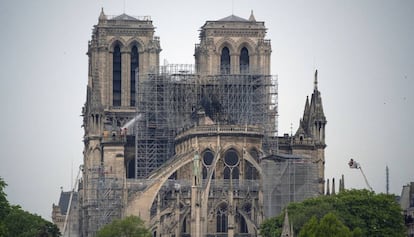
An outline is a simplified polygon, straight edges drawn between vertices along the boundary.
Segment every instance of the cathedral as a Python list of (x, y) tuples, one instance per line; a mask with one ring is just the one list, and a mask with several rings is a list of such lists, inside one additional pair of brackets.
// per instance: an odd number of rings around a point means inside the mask
[(324, 172), (325, 126), (327, 122), (323, 110), (316, 71), (314, 78), (314, 90), (310, 98), (306, 99), (304, 111), (299, 127), (295, 133), (278, 136), (277, 126), (278, 112), (278, 98), (277, 77), (270, 73), (271, 41), (265, 38), (267, 30), (263, 21), (256, 21), (253, 11), (248, 19), (233, 15), (217, 20), (205, 22), (200, 31), (194, 54), (195, 65), (160, 65), (161, 39), (154, 35), (155, 27), (150, 17), (139, 17), (127, 15), (109, 16), (102, 10), (89, 42), (87, 55), (89, 62), (86, 102), (82, 110), (84, 134), (83, 163), (80, 168), (81, 175), (72, 196), (77, 197), (72, 200), (67, 192), (62, 192), (69, 201), (63, 207), (54, 206), (54, 214), (64, 236), (93, 237), (101, 227), (115, 219), (132, 215), (140, 216), (154, 237), (167, 236), (173, 237), (186, 236), (260, 236), (260, 223), (265, 219), (279, 214), (288, 203), (324, 194)]

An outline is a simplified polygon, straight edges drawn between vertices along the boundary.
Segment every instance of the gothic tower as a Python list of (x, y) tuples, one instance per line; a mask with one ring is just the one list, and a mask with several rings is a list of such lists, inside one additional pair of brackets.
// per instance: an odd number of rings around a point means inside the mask
[[(122, 189), (126, 175), (125, 163), (127, 159), (133, 159), (133, 155), (128, 158), (126, 153), (127, 141), (125, 131), (120, 131), (121, 127), (136, 115), (136, 106), (137, 101), (136, 90), (139, 78), (139, 73), (147, 73), (158, 69), (160, 48), (159, 39), (154, 36), (154, 27), (149, 17), (132, 17), (125, 14), (113, 17), (105, 15), (102, 8), (98, 23), (93, 29), (92, 38), (88, 45), (88, 54), (89, 63), (87, 93), (87, 100), (83, 109), (84, 145), (84, 158), (82, 180), (80, 187), (80, 201), (82, 205), (81, 228), (84, 236), (92, 236), (100, 227), (115, 217), (121, 217), (122, 198), (123, 194)], [(108, 211), (95, 211), (99, 209)]]
[(271, 48), (270, 41), (264, 38), (267, 30), (263, 22), (256, 21), (252, 11), (250, 18), (246, 19), (233, 15), (221, 19), (216, 21), (207, 21), (201, 28), (200, 37), (200, 42), (195, 49), (195, 58), (196, 68), (199, 73), (212, 75), (217, 74), (261, 74), (270, 75), (270, 64)]
[(324, 190), (325, 150), (326, 146), (325, 139), (325, 128), (327, 121), (323, 109), (321, 94), (318, 88), (318, 72), (316, 69), (314, 77), (314, 88), (310, 102), (308, 96), (306, 99), (303, 117), (300, 119), (299, 126), (295, 134), (291, 137), (287, 134), (279, 140), (279, 151), (282, 153), (298, 155), (309, 158), (317, 165), (318, 171), (319, 193), (324, 195)]

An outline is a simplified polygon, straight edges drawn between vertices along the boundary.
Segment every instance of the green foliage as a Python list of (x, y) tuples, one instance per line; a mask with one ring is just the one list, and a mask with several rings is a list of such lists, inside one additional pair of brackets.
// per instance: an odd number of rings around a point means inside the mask
[(299, 237), (315, 236), (320, 237), (352, 237), (351, 233), (348, 227), (347, 227), (338, 219), (336, 215), (332, 213), (327, 213), (318, 224), (316, 217), (313, 217), (304, 225), (299, 234)]
[(264, 220), (261, 226), (260, 232), (261, 234), (261, 236), (268, 237), (278, 237), (281, 235), (282, 231), (283, 219), (280, 217), (283, 215), (281, 215), (277, 218), (271, 218)]
[(139, 217), (133, 216), (129, 216), (123, 219), (117, 219), (106, 225), (97, 233), (96, 237), (151, 237), (151, 233), (149, 231), (145, 226), (143, 221)]
[(317, 216), (313, 216), (308, 222), (304, 224), (299, 234), (299, 237), (316, 237), (316, 234), (318, 230), (319, 221), (318, 220), (316, 217)]
[[(7, 216), (10, 206), (8, 201), (7, 200), (7, 196), (4, 191), (4, 190), (7, 185), (1, 177), (0, 178), (0, 220), (2, 220)], [(2, 233), (1, 231), (3, 228), (0, 222), (0, 233)]]
[(363, 237), (362, 229), (359, 227), (355, 228), (353, 231), (353, 235), (351, 236), (356, 237)]
[(6, 184), (0, 176), (0, 237), (6, 236), (21, 237), (57, 237), (61, 236), (60, 232), (56, 225), (50, 222), (45, 220), (39, 216), (30, 213), (26, 211), (22, 210), (20, 206), (14, 206), (9, 204), (7, 197), (4, 191)]
[[(322, 196), (306, 200), (300, 203), (292, 203), (288, 205), (290, 223), (293, 223), (295, 233), (299, 233), (303, 226), (309, 221), (311, 217), (315, 216), (316, 220), (321, 220), (326, 214), (331, 213), (337, 216), (338, 220), (351, 230), (353, 236), (389, 236), (394, 237), (404, 236), (405, 230), (403, 218), (400, 208), (393, 195), (380, 194), (376, 194), (367, 190), (346, 190), (336, 195), (330, 196)], [(279, 216), (266, 220), (261, 227), (263, 236), (272, 236), (274, 231), (282, 228), (284, 213)]]

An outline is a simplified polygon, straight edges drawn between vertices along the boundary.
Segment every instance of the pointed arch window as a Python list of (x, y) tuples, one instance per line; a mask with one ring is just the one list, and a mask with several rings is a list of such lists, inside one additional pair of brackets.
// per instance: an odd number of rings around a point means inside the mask
[(229, 47), (224, 47), (221, 52), (221, 56), (220, 67), (221, 74), (230, 74), (231, 65), (230, 62), (230, 52), (228, 48)]
[(245, 173), (244, 171), (245, 175), (245, 179), (250, 180), (254, 180), (258, 179), (258, 173), (255, 167), (250, 163), (246, 161), (245, 164)]
[(249, 53), (247, 48), (245, 47), (244, 46), (241, 50), (240, 55), (240, 73), (243, 74), (249, 73), (249, 61), (250, 63), (249, 57)]
[[(203, 179), (207, 179), (208, 177), (208, 169), (205, 167), (203, 167), (203, 169), (202, 173)], [(215, 173), (213, 170), (213, 173), (211, 177), (211, 179), (215, 179)]]
[(228, 213), (227, 212), (227, 205), (225, 204), (223, 204), (219, 206), (216, 213), (216, 231), (219, 233), (226, 233), (228, 224), (227, 217)]
[(208, 174), (208, 171), (206, 167), (204, 166), (202, 171), (202, 175), (203, 179), (206, 179)]
[(136, 173), (135, 170), (136, 165), (135, 164), (135, 159), (133, 159), (129, 160), (126, 164), (126, 178), (135, 178)]
[(121, 54), (120, 47), (121, 46), (117, 45), (114, 47), (113, 56), (113, 101), (113, 106), (121, 106), (121, 64), (122, 66), (121, 58)]
[(136, 80), (138, 75), (139, 67), (139, 55), (137, 46), (133, 46), (131, 52), (131, 56), (130, 63), (131, 61), (130, 70), (131, 70), (130, 75), (130, 106), (135, 106), (136, 100), (136, 85), (137, 81)]
[(187, 221), (186, 216), (183, 221), (182, 227), (181, 230), (182, 233), (187, 233)]
[(223, 173), (223, 179), (230, 179), (231, 173), (231, 172), (230, 168), (226, 166)]
[(243, 216), (240, 215), (240, 233), (248, 233), (248, 229), (247, 224)]
[(239, 179), (239, 171), (238, 167), (234, 167), (231, 171), (231, 175), (233, 180), (235, 180)]

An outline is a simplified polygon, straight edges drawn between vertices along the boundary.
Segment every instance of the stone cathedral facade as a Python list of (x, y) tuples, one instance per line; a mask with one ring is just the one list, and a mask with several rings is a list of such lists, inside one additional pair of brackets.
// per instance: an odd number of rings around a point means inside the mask
[(134, 17), (124, 14), (112, 17), (105, 15), (102, 9), (98, 23), (94, 27), (88, 50), (89, 66), (86, 104), (83, 109), (84, 145), (84, 161), (77, 189), (76, 209), (68, 208), (76, 218), (66, 218), (77, 223), (66, 223), (64, 233), (69, 229), (73, 236), (91, 237), (103, 226), (116, 218), (134, 215), (142, 217), (154, 236), (259, 236), (260, 225), (265, 218), (279, 214), (287, 203), (323, 194), (324, 182), (325, 117), (315, 75), (315, 87), (310, 100), (306, 99), (304, 114), (296, 133), (278, 137), (277, 132), (277, 77), (270, 75), (271, 41), (265, 38), (267, 29), (264, 22), (256, 20), (252, 13), (247, 20), (233, 15), (214, 21), (207, 21), (200, 29), (200, 41), (195, 48), (195, 65), (160, 65), (159, 57), (161, 50), (160, 38), (154, 36), (155, 28), (150, 17)]

